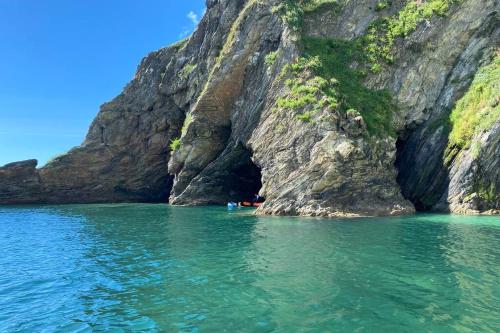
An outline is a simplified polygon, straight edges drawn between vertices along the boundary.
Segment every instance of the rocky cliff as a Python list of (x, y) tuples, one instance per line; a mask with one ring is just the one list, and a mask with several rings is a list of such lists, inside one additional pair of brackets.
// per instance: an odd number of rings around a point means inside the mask
[(497, 213), (500, 208), (500, 162), (499, 13), (500, 4), (495, 0), (359, 0), (207, 0), (207, 12), (192, 36), (174, 45), (152, 53), (142, 61), (134, 78), (117, 98), (102, 106), (83, 144), (37, 170), (35, 161), (18, 162), (0, 168), (0, 203), (169, 202), (173, 204), (216, 204), (243, 199), (257, 192), (266, 197), (266, 203), (257, 211), (262, 214), (328, 216), (382, 215), (409, 214), (416, 209), (470, 213)]

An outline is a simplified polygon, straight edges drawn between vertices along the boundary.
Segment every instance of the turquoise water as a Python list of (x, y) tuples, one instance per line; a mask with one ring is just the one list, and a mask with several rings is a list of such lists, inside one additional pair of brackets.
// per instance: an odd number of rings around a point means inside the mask
[(0, 332), (364, 332), (498, 332), (500, 325), (500, 217), (465, 217), (441, 215), (420, 215), (409, 217), (338, 220), (256, 217), (248, 209), (229, 212), (223, 208), (187, 208), (158, 205), (91, 205), (0, 209)]

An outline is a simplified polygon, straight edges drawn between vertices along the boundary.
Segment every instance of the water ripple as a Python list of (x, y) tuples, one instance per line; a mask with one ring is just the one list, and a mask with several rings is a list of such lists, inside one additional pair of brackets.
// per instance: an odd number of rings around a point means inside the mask
[(500, 219), (496, 217), (464, 217), (441, 215), (419, 215), (411, 217), (343, 220), (255, 217), (249, 209), (231, 212), (218, 208), (178, 208), (159, 205), (90, 205), (56, 207), (0, 208), (0, 308), (0, 332), (306, 332), (496, 332), (500, 326), (500, 252)]

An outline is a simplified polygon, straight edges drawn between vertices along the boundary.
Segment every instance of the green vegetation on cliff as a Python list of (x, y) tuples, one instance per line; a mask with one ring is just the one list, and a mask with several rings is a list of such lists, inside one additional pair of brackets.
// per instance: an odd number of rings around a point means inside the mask
[(285, 66), (283, 70), (284, 75), (288, 73), (291, 77), (284, 82), (289, 89), (288, 94), (278, 99), (277, 106), (282, 109), (288, 109), (293, 110), (298, 109), (305, 112), (297, 115), (298, 119), (309, 123), (313, 114), (318, 111), (327, 106), (334, 110), (337, 108), (337, 92), (335, 88), (337, 82), (334, 79), (328, 80), (313, 73), (319, 74), (322, 64), (318, 56), (311, 57), (300, 57), (297, 62), (290, 65)]
[[(311, 12), (337, 10), (346, 2), (343, 0), (286, 0), (274, 9), (291, 28), (299, 33), (305, 54), (296, 63), (285, 67), (285, 72), (291, 69), (292, 77), (285, 83), (291, 92), (277, 101), (277, 107), (284, 109), (301, 109), (305, 111), (297, 116), (301, 120), (309, 122), (316, 111), (328, 105), (333, 109), (344, 113), (350, 109), (359, 113), (363, 118), (371, 135), (380, 136), (395, 135), (392, 118), (396, 108), (388, 91), (379, 91), (365, 87), (363, 83), (368, 69), (375, 73), (382, 71), (381, 62), (391, 63), (394, 59), (392, 54), (396, 38), (405, 38), (416, 29), (418, 25), (436, 15), (444, 16), (452, 4), (461, 0), (447, 0), (409, 1), (397, 14), (379, 19), (371, 24), (366, 34), (351, 41), (337, 40), (325, 38), (314, 38), (302, 36), (302, 28), (304, 16)], [(381, 11), (391, 6), (391, 1), (380, 1), (374, 10)], [(265, 59), (269, 64), (271, 59)], [(309, 72), (313, 73), (312, 79)]]
[(484, 181), (480, 181), (475, 184), (474, 189), (475, 193), (483, 200), (487, 201), (488, 202), (495, 203), (498, 199), (499, 196), (498, 189), (496, 188), (494, 183), (488, 183)]
[(193, 118), (191, 113), (188, 113), (184, 121), (183, 126), (181, 130), (181, 134), (182, 136), (185, 135), (188, 129), (190, 124), (192, 123), (193, 119)]
[(181, 138), (183, 136), (185, 135), (189, 127), (193, 120), (191, 113), (188, 113), (184, 121), (183, 125), (181, 129), (181, 137), (178, 137), (173, 139), (169, 145), (169, 147), (171, 151), (175, 151), (179, 149), (182, 145)]
[(180, 78), (186, 78), (196, 69), (197, 65), (195, 64), (186, 64), (182, 69), (179, 74), (178, 74)]
[(301, 109), (308, 108), (307, 112), (297, 115), (300, 120), (309, 121), (313, 113), (325, 107), (345, 113), (349, 110), (355, 110), (361, 114), (367, 125), (369, 133), (376, 136), (394, 135), (392, 123), (392, 115), (396, 109), (391, 100), (390, 94), (386, 91), (380, 91), (367, 88), (363, 84), (363, 80), (366, 74), (362, 69), (358, 69), (351, 66), (354, 61), (363, 62), (363, 54), (360, 50), (361, 46), (358, 42), (353, 42), (321, 38), (303, 37), (304, 55), (298, 61), (285, 67), (283, 72), (289, 72), (291, 77), (284, 82), (289, 89), (289, 93), (277, 100), (277, 107), (284, 109)]
[(487, 66), (482, 67), (477, 73), (470, 87), (467, 92), (457, 103), (450, 116), (450, 120), (452, 128), (450, 133), (448, 146), (449, 150), (456, 148), (470, 148), (473, 136), (492, 127), (494, 123), (500, 119), (500, 56), (496, 55), (492, 63)]
[(304, 14), (312, 12), (325, 8), (329, 10), (338, 7), (339, 3), (347, 0), (284, 0), (281, 4), (273, 8), (273, 13), (279, 13), (283, 21), (287, 23), (292, 29), (296, 31), (300, 31), (302, 27)]
[(302, 8), (304, 12), (312, 12), (324, 7), (337, 5), (341, 2), (343, 2), (346, 0), (302, 0), (301, 3)]
[(276, 61), (278, 52), (276, 51), (275, 51), (268, 53), (265, 57), (265, 62), (268, 66), (272, 66), (275, 62)]
[[(395, 42), (398, 37), (404, 38), (414, 31), (420, 23), (430, 19), (436, 15), (441, 16), (445, 16), (453, 3), (459, 2), (461, 0), (429, 0), (425, 2), (415, 0), (409, 2), (396, 14), (392, 16), (382, 18), (371, 24), (366, 35), (359, 38), (363, 41), (364, 47), (364, 51), (371, 65), (372, 72), (378, 73), (381, 69), (380, 62), (383, 61), (390, 63), (394, 61), (392, 50)], [(381, 10), (389, 6), (389, 2), (385, 1), (377, 5), (376, 10)]]
[(361, 47), (360, 43), (329, 39), (304, 37), (303, 41), (304, 47), (304, 56), (298, 59), (295, 63), (285, 66), (284, 73), (290, 73), (291, 77), (284, 82), (289, 89), (288, 94), (278, 99), (277, 106), (282, 109), (300, 110), (307, 107), (307, 111), (296, 116), (301, 120), (309, 122), (315, 112), (325, 107), (345, 113), (349, 110), (355, 110), (363, 116), (370, 134), (376, 136), (395, 135), (392, 123), (392, 115), (396, 109), (391, 100), (390, 94), (386, 91), (380, 91), (367, 88), (363, 85), (363, 80), (366, 74), (362, 69), (353, 68), (351, 65), (354, 61), (361, 62), (363, 53), (359, 51)]
[[(335, 80), (337, 82), (336, 89), (339, 108), (341, 112), (345, 112), (350, 109), (357, 110), (362, 116), (367, 125), (370, 134), (379, 136), (390, 135), (395, 135), (392, 123), (392, 115), (396, 110), (389, 92), (385, 90), (376, 90), (367, 88), (363, 83), (366, 74), (364, 70), (351, 65), (355, 62), (360, 63), (365, 61), (364, 54), (360, 50), (362, 45), (357, 41), (350, 41), (336, 40), (321, 38), (304, 38), (304, 52), (307, 57), (318, 57), (321, 65), (317, 68), (318, 75), (329, 81)], [(327, 95), (331, 92), (326, 90)]]
[[(396, 108), (392, 102), (390, 94), (386, 91), (379, 91), (367, 88), (363, 83), (366, 74), (362, 66), (350, 66), (355, 62), (359, 64), (365, 64), (368, 60), (363, 49), (363, 42), (359, 39), (352, 41), (335, 40), (326, 38), (315, 38), (302, 36), (303, 56), (294, 63), (284, 67), (284, 73), (289, 72), (292, 76), (284, 82), (289, 89), (289, 93), (277, 100), (277, 107), (283, 109), (303, 110), (304, 111), (296, 116), (299, 120), (310, 122), (313, 114), (319, 110), (328, 107), (333, 111), (344, 113), (348, 110), (355, 111), (362, 116), (367, 126), (370, 135), (378, 136), (395, 135), (392, 123), (392, 115)], [(283, 20), (293, 27), (298, 30), (301, 26), (304, 13), (313, 11), (326, 5), (331, 6), (339, 6), (338, 1), (285, 1), (281, 8)]]
[(381, 11), (391, 6), (391, 1), (381, 1), (379, 2), (378, 2), (375, 8), (376, 11)]
[(181, 146), (181, 139), (179, 138), (174, 138), (169, 145), (169, 148), (172, 150), (170, 151), (175, 151), (179, 149)]
[[(381, 62), (384, 61), (391, 64), (394, 60), (393, 51), (394, 44), (397, 38), (404, 38), (408, 36), (422, 23), (436, 16), (445, 16), (453, 4), (459, 3), (462, 0), (429, 0), (425, 1), (417, 0), (413, 0), (408, 2), (398, 13), (391, 16), (386, 16), (374, 21), (369, 27), (366, 34), (358, 38), (364, 47), (359, 51), (364, 53), (372, 71), (377, 74), (381, 69)], [(304, 15), (308, 13), (338, 9), (347, 1), (345, 0), (285, 0), (273, 10), (280, 13), (282, 18), (293, 30), (298, 31), (302, 29)], [(379, 11), (386, 9), (392, 5), (392, 1), (383, 0), (377, 3), (374, 10)]]

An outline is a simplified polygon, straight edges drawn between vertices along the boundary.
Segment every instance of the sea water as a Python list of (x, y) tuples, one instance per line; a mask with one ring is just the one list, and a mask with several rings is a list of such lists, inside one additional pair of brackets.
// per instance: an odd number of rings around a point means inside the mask
[(252, 209), (227, 210), (223, 207), (190, 208), (135, 204), (131, 205), (93, 205), (34, 207), (0, 207), (0, 332), (363, 332), (499, 332), (500, 325), (500, 218), (441, 215), (422, 215), (388, 218), (366, 218), (337, 220), (254, 216)]

